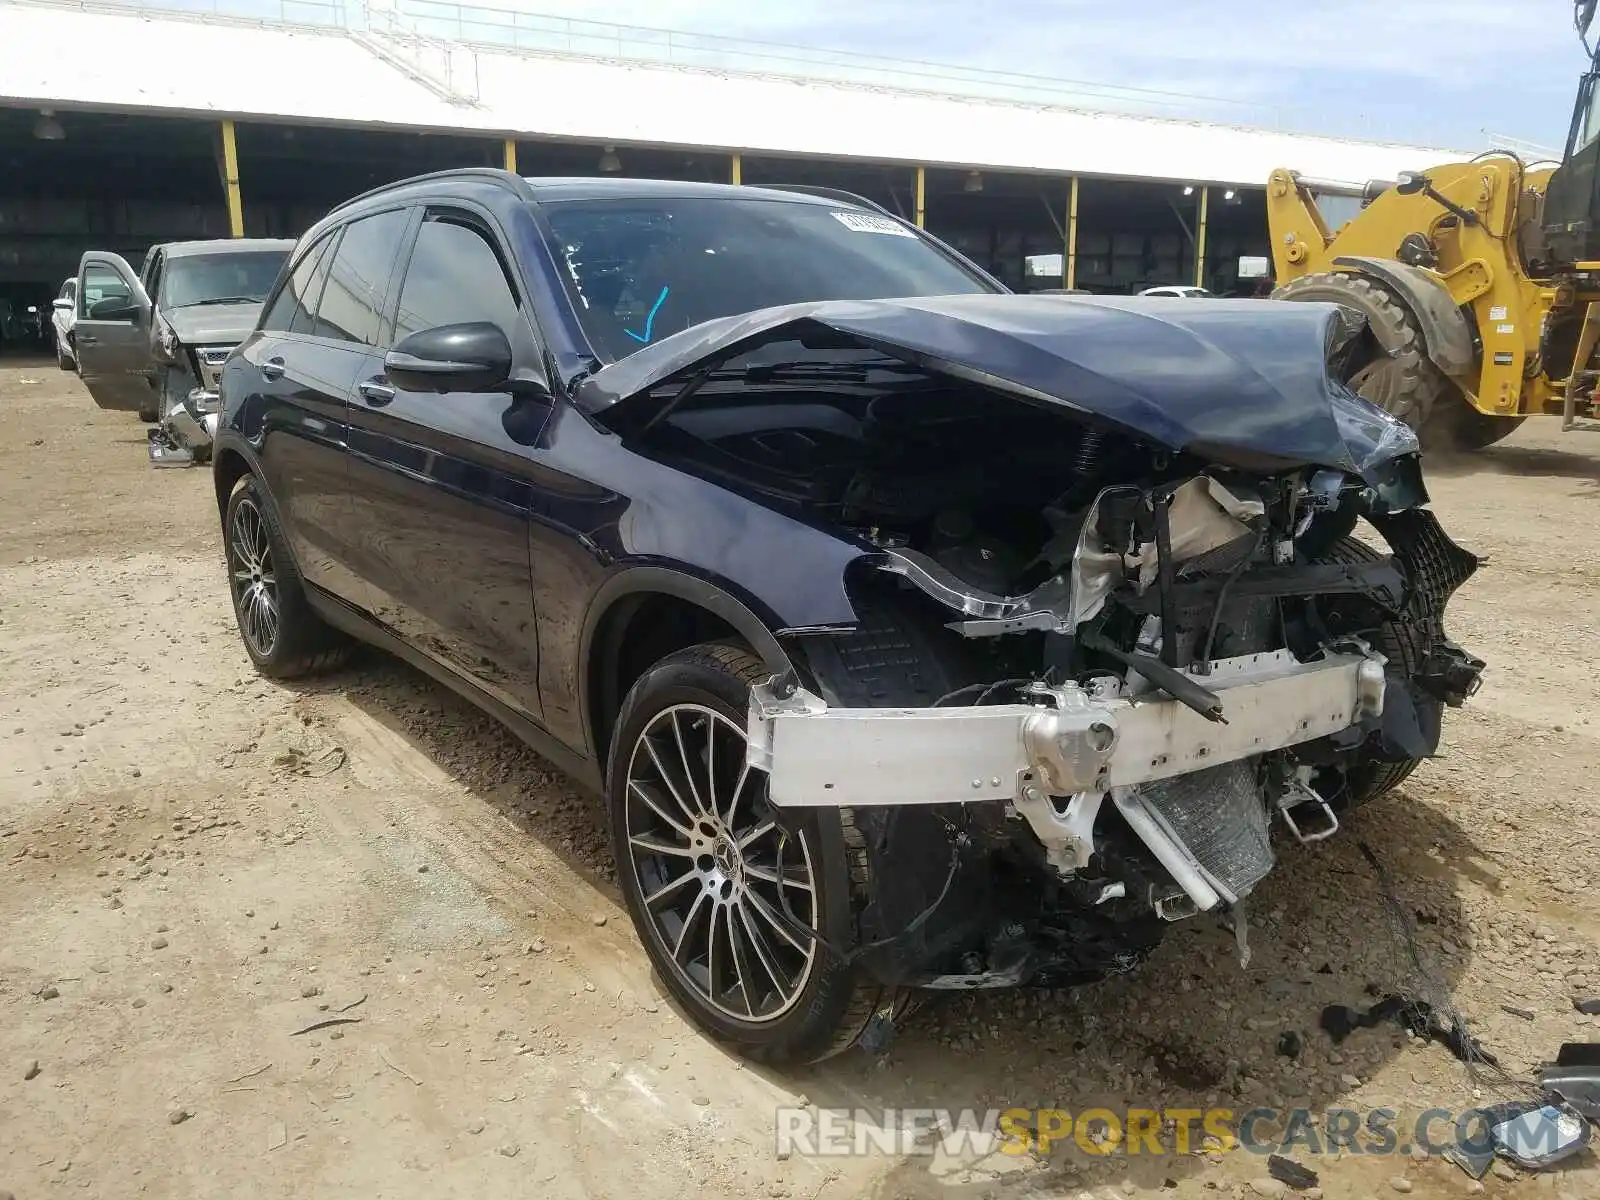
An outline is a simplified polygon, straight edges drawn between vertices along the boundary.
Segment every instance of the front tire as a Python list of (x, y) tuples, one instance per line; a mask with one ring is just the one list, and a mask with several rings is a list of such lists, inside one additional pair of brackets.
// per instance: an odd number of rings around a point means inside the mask
[(77, 369), (75, 359), (64, 344), (58, 342), (56, 348), (56, 354), (58, 369), (64, 372), (75, 373)]
[(280, 527), (257, 478), (247, 474), (236, 486), (229, 499), (224, 516), (224, 550), (236, 619), (246, 651), (259, 673), (281, 680), (306, 675), (338, 665), (348, 655), (349, 640), (325, 624), (312, 610)]
[(653, 666), (632, 687), (620, 710), (607, 770), (607, 805), (620, 887), (638, 935), (666, 988), (700, 1028), (754, 1060), (776, 1063), (814, 1062), (852, 1046), (874, 1013), (895, 997), (829, 949), (853, 944), (853, 908), (865, 883), (836, 810), (807, 810), (777, 819), (768, 801), (765, 775), (745, 765), (746, 717), (751, 687), (772, 675), (760, 659), (741, 647), (706, 643), (675, 653)]
[[(1347, 783), (1350, 808), (1360, 807), (1395, 790), (1414, 772), (1422, 760), (1409, 759), (1397, 762), (1371, 760), (1362, 762), (1347, 773)], [(1408, 676), (1419, 672), (1428, 653), (1419, 631), (1407, 623), (1395, 621), (1381, 626), (1373, 639), (1373, 648), (1393, 663), (1397, 663)], [(1382, 560), (1385, 556), (1352, 535), (1340, 539), (1315, 560), (1320, 563), (1334, 563), (1342, 565), (1361, 565)], [(1435, 724), (1442, 720), (1444, 704), (1429, 697), (1426, 719)]]

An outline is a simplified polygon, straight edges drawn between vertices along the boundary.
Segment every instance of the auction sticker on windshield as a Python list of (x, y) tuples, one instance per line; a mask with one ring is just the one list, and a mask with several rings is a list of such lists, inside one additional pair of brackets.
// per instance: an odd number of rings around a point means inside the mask
[(870, 214), (834, 211), (831, 215), (848, 228), (857, 232), (880, 233), (915, 238), (915, 233), (899, 223), (889, 218)]

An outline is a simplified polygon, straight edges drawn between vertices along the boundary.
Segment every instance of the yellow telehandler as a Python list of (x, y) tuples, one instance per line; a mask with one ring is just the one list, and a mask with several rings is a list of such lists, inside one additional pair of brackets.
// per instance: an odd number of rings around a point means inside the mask
[[(1266, 193), (1276, 281), (1275, 299), (1336, 302), (1358, 311), (1367, 322), (1361, 340), (1339, 359), (1350, 387), (1413, 426), (1428, 446), (1476, 449), (1498, 442), (1532, 414), (1562, 414), (1567, 429), (1578, 415), (1596, 416), (1597, 344), (1600, 336), (1600, 48), (1588, 45), (1598, 0), (1576, 0), (1574, 21), (1591, 63), (1580, 84), (1562, 164), (1528, 164), (1513, 152), (1493, 150), (1474, 159), (1359, 185), (1309, 178), (1283, 168), (1272, 172)], [(1360, 213), (1337, 230), (1330, 230), (1316, 200), (1327, 195), (1357, 196), (1364, 202)]]

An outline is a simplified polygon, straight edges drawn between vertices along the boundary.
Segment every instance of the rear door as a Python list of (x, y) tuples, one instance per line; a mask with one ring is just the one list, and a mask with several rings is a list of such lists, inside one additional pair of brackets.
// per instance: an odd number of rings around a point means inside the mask
[(517, 399), (509, 393), (421, 393), (398, 388), (384, 373), (383, 348), (425, 328), (474, 321), (490, 321), (503, 329), (514, 346), (531, 344), (529, 309), (513, 277), (503, 241), (487, 215), (462, 207), (429, 206), (419, 227), (384, 337), (362, 368), (350, 403), (351, 502), (374, 615), (415, 646), (523, 715), (539, 717), (538, 646), (529, 565), (529, 520), (534, 473), (529, 444), (549, 416), (549, 400)]
[(74, 337), (79, 374), (99, 408), (136, 411), (150, 403), (153, 385), (153, 368), (149, 345), (151, 302), (131, 267), (121, 256), (108, 252), (91, 251), (84, 254), (79, 267)]
[(347, 455), (349, 394), (376, 334), (395, 259), (412, 213), (402, 207), (359, 218), (323, 237), (296, 261), (262, 320), (261, 331), (240, 350), (260, 445), (259, 459), (301, 574), (313, 585), (358, 607), (366, 607), (365, 588), (352, 564), (359, 551), (353, 540)]

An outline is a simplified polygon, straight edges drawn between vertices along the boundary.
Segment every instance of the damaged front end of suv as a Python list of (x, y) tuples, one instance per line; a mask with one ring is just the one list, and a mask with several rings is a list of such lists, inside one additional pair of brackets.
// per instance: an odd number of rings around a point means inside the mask
[(1451, 541), (1429, 510), (1413, 433), (1336, 382), (1327, 367), (1353, 332), (1334, 306), (1220, 302), (1189, 306), (1087, 298), (975, 296), (792, 306), (713, 323), (635, 354), (592, 378), (591, 405), (632, 409), (604, 420), (673, 465), (827, 530), (856, 549), (839, 581), (857, 620), (776, 631), (796, 669), (754, 688), (748, 715), (748, 767), (765, 773), (778, 822), (826, 809), (839, 813), (863, 862), (849, 959), (888, 985), (942, 989), (1071, 984), (1129, 970), (1149, 954), (1170, 922), (1209, 912), (1230, 921), (1248, 962), (1247, 898), (1276, 864), (1275, 841), (1330, 838), (1350, 810), (1392, 789), (1438, 746), (1442, 713), (1474, 693), (1484, 664), (1445, 636), (1444, 607), (1480, 561)]

